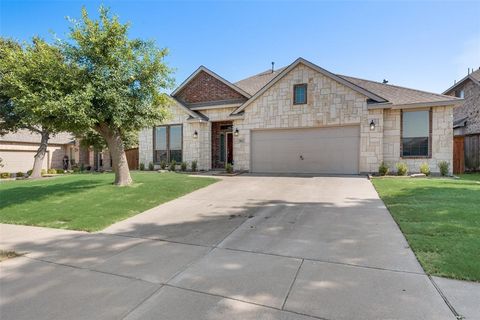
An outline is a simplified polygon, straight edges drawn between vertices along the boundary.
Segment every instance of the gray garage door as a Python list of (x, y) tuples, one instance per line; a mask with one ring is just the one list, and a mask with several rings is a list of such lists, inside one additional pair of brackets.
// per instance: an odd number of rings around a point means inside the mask
[(310, 173), (333, 174), (358, 174), (360, 130), (358, 126), (346, 126), (343, 127), (269, 130), (253, 130), (251, 134), (252, 150), (251, 148), (252, 172), (265, 173)]

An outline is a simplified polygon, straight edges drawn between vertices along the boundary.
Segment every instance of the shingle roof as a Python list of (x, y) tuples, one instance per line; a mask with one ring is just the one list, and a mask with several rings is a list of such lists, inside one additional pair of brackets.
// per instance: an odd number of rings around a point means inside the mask
[(453, 90), (455, 90), (458, 86), (462, 85), (465, 81), (469, 79), (478, 84), (479, 86), (480, 84), (480, 68), (466, 76), (449, 88), (442, 93), (447, 94), (451, 94)]
[(250, 94), (253, 95), (257, 92), (262, 88), (276, 76), (287, 67), (283, 67), (273, 71), (268, 70), (247, 78), (234, 83), (234, 84)]
[(386, 99), (394, 105), (399, 105), (420, 103), (439, 102), (443, 101), (454, 100), (454, 97), (409, 88), (393, 85), (357, 78), (342, 75), (338, 75), (343, 78), (353, 83)]
[[(414, 89), (393, 85), (342, 75), (336, 75), (370, 92), (383, 98), (394, 105), (399, 105), (421, 103), (430, 103), (455, 100), (454, 97)], [(258, 74), (239, 81), (234, 84), (246, 91), (252, 95), (253, 95), (261, 89), (276, 76), (287, 67), (283, 67), (272, 72), (268, 70)], [(479, 78), (480, 78), (480, 72), (476, 72)]]
[[(22, 129), (14, 133), (8, 133), (2, 136), (0, 134), (0, 141), (8, 142), (29, 143), (40, 143), (41, 137), (39, 133), (33, 133), (26, 129)], [(73, 135), (69, 133), (63, 132), (51, 136), (48, 143), (51, 144), (67, 144), (71, 142), (75, 139)]]

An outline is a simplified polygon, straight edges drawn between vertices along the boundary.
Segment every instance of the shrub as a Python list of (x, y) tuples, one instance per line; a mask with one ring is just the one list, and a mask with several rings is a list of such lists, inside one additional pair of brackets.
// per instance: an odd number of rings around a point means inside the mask
[(56, 173), (59, 174), (64, 174), (65, 172), (65, 170), (63, 169), (56, 169)]
[(80, 170), (78, 166), (74, 166), (73, 168), (72, 166), (72, 169), (74, 173), (78, 173)]
[(42, 176), (46, 174), (47, 174), (47, 170), (45, 169), (41, 169), (41, 174)]
[(18, 178), (19, 177), (24, 177), (24, 173), (22, 172), (18, 172), (14, 175)]
[(389, 167), (382, 161), (379, 167), (378, 171), (381, 176), (386, 176), (389, 172)]
[(225, 169), (227, 173), (233, 173), (233, 165), (229, 163), (228, 162), (225, 166)]
[(174, 160), (172, 160), (169, 166), (169, 170), (171, 171), (175, 171), (176, 169), (176, 161)]
[(28, 177), (29, 176), (32, 174), (33, 170), (28, 170), (27, 173)]
[(444, 176), (448, 175), (449, 171), (449, 162), (447, 161), (440, 161), (438, 164), (438, 166), (440, 170), (441, 175)]
[(85, 170), (85, 166), (82, 162), (80, 165), (80, 172), (84, 172)]
[(145, 169), (145, 164), (144, 163), (140, 163), (139, 166), (140, 171), (144, 171)]
[(3, 179), (10, 178), (11, 175), (9, 174), (11, 173), (5, 172), (1, 173), (0, 174), (0, 178)]
[(427, 176), (429, 176), (431, 172), (428, 163), (425, 162), (420, 165), (420, 172), (426, 175)]
[(149, 171), (153, 171), (154, 170), (154, 166), (153, 162), (149, 162), (148, 167)]
[(182, 162), (181, 165), (181, 171), (186, 171), (187, 170), (187, 166), (188, 166), (186, 162)]
[(48, 169), (47, 173), (50, 174), (56, 174), (57, 173), (56, 169)]
[(198, 171), (197, 170), (197, 162), (195, 159), (193, 162), (192, 160), (191, 166), (191, 170), (194, 172)]
[(407, 175), (408, 171), (408, 167), (407, 164), (403, 162), (396, 163), (397, 173), (399, 176), (403, 176)]
[(160, 168), (163, 170), (165, 170), (167, 166), (167, 162), (164, 160), (163, 159), (160, 163)]

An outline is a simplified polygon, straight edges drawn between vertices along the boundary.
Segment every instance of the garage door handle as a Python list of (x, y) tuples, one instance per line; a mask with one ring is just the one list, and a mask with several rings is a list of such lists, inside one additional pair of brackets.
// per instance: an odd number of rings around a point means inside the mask
[(300, 155), (300, 159), (303, 160), (304, 160), (304, 159), (303, 155)]

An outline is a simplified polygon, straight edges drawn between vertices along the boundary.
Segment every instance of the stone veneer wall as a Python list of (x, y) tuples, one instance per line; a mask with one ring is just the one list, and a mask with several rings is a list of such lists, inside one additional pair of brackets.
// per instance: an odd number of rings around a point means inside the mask
[(454, 109), (454, 119), (460, 119), (464, 117), (468, 117), (465, 129), (463, 134), (473, 134), (480, 133), (480, 85), (476, 84), (472, 80), (467, 80), (463, 86), (464, 87), (457, 89), (459, 90), (464, 89), (464, 103)]
[(408, 165), (410, 172), (419, 172), (421, 164), (425, 162), (429, 164), (431, 172), (439, 173), (438, 162), (443, 160), (450, 162), (450, 173), (453, 165), (453, 107), (449, 106), (445, 107), (432, 107), (432, 157), (428, 159), (424, 158), (401, 158), (400, 152), (401, 134), (401, 110), (384, 110), (383, 150), (383, 155), (385, 163), (389, 166), (392, 172), (396, 171), (395, 163), (404, 162)]
[[(171, 116), (161, 124), (183, 124), (183, 161), (188, 162), (189, 166), (193, 160), (197, 161), (199, 170), (211, 170), (211, 122), (202, 121), (202, 122), (195, 121), (191, 122), (186, 122), (189, 116), (184, 110), (175, 103), (170, 109)], [(149, 162), (153, 162), (153, 127), (142, 129), (139, 134), (139, 162), (144, 163), (147, 168)], [(221, 121), (226, 120), (234, 108), (221, 108), (217, 109), (210, 109), (201, 112), (212, 121)], [(196, 130), (198, 134), (198, 138), (193, 138), (193, 135)], [(156, 168), (160, 167), (156, 164)]]
[[(382, 136), (381, 131), (382, 111), (367, 110), (366, 97), (304, 65), (300, 64), (269, 89), (260, 97), (246, 108), (244, 120), (234, 120), (234, 128), (239, 128), (239, 136), (234, 137), (234, 167), (238, 170), (250, 170), (250, 130), (255, 129), (320, 127), (346, 125), (359, 125), (361, 134), (360, 162), (359, 167), (361, 172), (376, 171), (382, 155)], [(293, 85), (307, 82), (307, 104), (301, 105), (293, 105)], [(379, 124), (374, 132), (369, 130), (369, 119), (376, 119)]]

